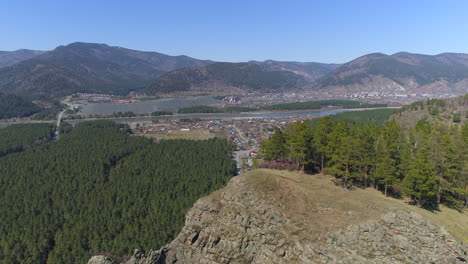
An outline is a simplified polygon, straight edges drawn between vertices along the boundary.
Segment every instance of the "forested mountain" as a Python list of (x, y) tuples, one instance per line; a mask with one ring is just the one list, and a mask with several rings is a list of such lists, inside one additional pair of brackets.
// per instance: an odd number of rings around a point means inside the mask
[(342, 65), (333, 72), (319, 79), (314, 89), (331, 90), (338, 92), (375, 92), (398, 93), (431, 93), (435, 94), (446, 93), (464, 93), (468, 92), (468, 54), (446, 53), (433, 56), (402, 52), (391, 55), (387, 55), (380, 53), (369, 54), (358, 58)]
[(73, 43), (66, 46), (61, 46), (49, 52), (0, 70), (0, 91), (18, 94), (35, 98), (45, 98), (68, 95), (78, 92), (91, 92), (125, 94), (132, 90), (137, 90), (146, 86), (163, 73), (180, 68), (208, 65), (212, 62), (194, 59), (186, 56), (170, 56), (155, 52), (145, 52), (132, 50), (119, 47), (112, 47), (104, 44), (82, 43)]
[(191, 141), (181, 140), (155, 143), (146, 138), (128, 136), (128, 127), (107, 121), (81, 123), (72, 129), (68, 126), (62, 130), (60, 140), (41, 145), (34, 148), (0, 157), (0, 245), (0, 263), (85, 263), (90, 256), (97, 253), (105, 253), (117, 256), (131, 254), (135, 248), (151, 249), (159, 247), (173, 239), (183, 226), (185, 213), (198, 198), (220, 188), (234, 175), (236, 168), (235, 163), (231, 158), (231, 146), (224, 140)]
[(424, 120), (432, 124), (441, 123), (446, 125), (468, 123), (468, 93), (466, 95), (448, 99), (432, 99), (424, 101), (418, 101), (402, 107), (394, 117), (399, 123), (403, 129), (407, 130), (420, 120)]
[(4, 119), (29, 116), (41, 110), (41, 108), (35, 104), (21, 97), (16, 95), (6, 94), (0, 92), (0, 119)]
[(180, 69), (165, 74), (160, 77), (146, 89), (143, 91), (148, 94), (152, 94), (178, 92), (211, 92), (215, 91), (228, 93), (233, 92), (249, 91), (272, 92), (301, 89), (310, 84), (310, 81), (328, 72), (331, 72), (336, 65), (313, 63), (279, 62), (268, 61), (263, 63), (258, 62), (240, 63), (216, 63), (201, 67)]
[(305, 62), (285, 61), (281, 61), (267, 60), (263, 62), (255, 61), (250, 61), (248, 62), (259, 65), (262, 67), (271, 71), (288, 71), (304, 76), (307, 80), (312, 81), (329, 73), (333, 71), (338, 68), (341, 64), (332, 64), (312, 62)]
[(34, 50), (20, 49), (21, 50), (11, 51), (0, 51), (0, 68), (6, 67), (25, 60), (30, 59), (37, 56), (42, 54), (46, 52), (44, 51), (38, 51)]
[(21, 50), (14, 53), (0, 52), (0, 68), (2, 67), (2, 57), (10, 66), (0, 70), (0, 91), (36, 98), (48, 98), (67, 95), (77, 92), (90, 92), (124, 94), (132, 90), (136, 90), (151, 95), (162, 93), (196, 92), (216, 92), (225, 93), (258, 91), (265, 92), (290, 91), (304, 89), (327, 91), (336, 93), (373, 92), (398, 93), (465, 93), (468, 89), (468, 54), (446, 53), (433, 56), (402, 52), (391, 55), (379, 53), (369, 54), (342, 65), (308, 62), (289, 62), (268, 60), (263, 62), (253, 61), (242, 63), (215, 62), (195, 59), (185, 56), (170, 56), (155, 52), (145, 52), (99, 44), (76, 42), (45, 53)]

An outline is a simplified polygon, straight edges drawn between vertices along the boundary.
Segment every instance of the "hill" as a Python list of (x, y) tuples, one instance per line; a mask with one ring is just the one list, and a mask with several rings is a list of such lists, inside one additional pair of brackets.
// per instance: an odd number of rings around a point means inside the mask
[(203, 67), (187, 68), (177, 70), (167, 73), (160, 77), (147, 88), (144, 92), (151, 94), (182, 92), (223, 92), (227, 93), (240, 92), (251, 92), (255, 91), (266, 92), (288, 91), (302, 89), (310, 85), (312, 81), (321, 76), (332, 71), (338, 66), (334, 64), (310, 63), (270, 61), (263, 62), (233, 63), (224, 62), (211, 64)]
[(433, 56), (401, 52), (391, 55), (387, 55), (380, 53), (375, 53), (366, 55), (344, 64), (333, 72), (319, 79), (315, 85), (315, 89), (346, 93), (361, 92), (378, 92), (394, 94), (415, 93), (449, 94), (466, 93), (468, 90), (468, 54), (446, 53)]
[(24, 117), (29, 116), (41, 110), (41, 108), (35, 104), (20, 97), (15, 95), (5, 94), (0, 92), (0, 119), (6, 119), (20, 117)]
[(35, 57), (44, 53), (46, 52), (44, 51), (38, 51), (34, 50), (20, 49), (21, 50), (11, 51), (0, 51), (0, 68), (3, 68), (31, 58)]
[(437, 123), (449, 126), (456, 124), (464, 124), (468, 123), (468, 94), (466, 95), (448, 99), (434, 99), (423, 101), (417, 101), (403, 107), (392, 116), (406, 131), (420, 120), (425, 120), (432, 124)]
[[(430, 263), (461, 263), (466, 260), (468, 252), (468, 244), (460, 242), (468, 236), (468, 215), (444, 207), (438, 212), (432, 212), (411, 206), (399, 200), (383, 196), (376, 191), (368, 189), (345, 190), (335, 185), (329, 176), (321, 175), (308, 175), (292, 172), (262, 169), (252, 171), (232, 179), (225, 188), (197, 201), (192, 209), (187, 213), (185, 226), (175, 240), (158, 251), (150, 251), (146, 256), (139, 250), (128, 263), (150, 264), (161, 263)], [(105, 257), (95, 257), (88, 264), (104, 263)]]
[(0, 91), (17, 94), (34, 98), (47, 98), (67, 95), (78, 92), (89, 92), (125, 94), (132, 90), (137, 90), (146, 86), (159, 76), (166, 72), (181, 68), (207, 65), (212, 62), (194, 59), (186, 56), (170, 56), (155, 52), (145, 52), (110, 46), (104, 44), (82, 43), (77, 42), (65, 46), (61, 46), (51, 51), (0, 70)]
[(307, 80), (312, 81), (329, 73), (338, 68), (341, 64), (331, 64), (312, 62), (304, 62), (284, 61), (280, 61), (268, 60), (263, 62), (253, 61), (248, 62), (250, 63), (256, 64), (271, 70), (282, 71), (288, 71), (304, 76)]

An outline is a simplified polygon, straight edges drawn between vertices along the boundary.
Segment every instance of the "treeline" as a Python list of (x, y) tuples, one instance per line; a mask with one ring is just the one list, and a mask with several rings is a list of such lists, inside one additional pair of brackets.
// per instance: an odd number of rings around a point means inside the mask
[(370, 104), (356, 101), (346, 100), (321, 100), (319, 101), (311, 101), (290, 103), (278, 104), (273, 105), (264, 107), (261, 109), (268, 110), (307, 110), (320, 109), (328, 107), (354, 108), (367, 108), (382, 107), (386, 107), (388, 104)]
[(437, 118), (441, 118), (445, 119), (450, 120), (455, 123), (460, 123), (464, 120), (468, 119), (468, 93), (466, 95), (448, 99), (431, 99), (423, 101), (417, 101), (410, 104), (402, 107), (399, 112), (400, 113), (416, 111), (427, 111), (431, 117)]
[(130, 255), (135, 248), (147, 249), (158, 248), (172, 240), (183, 226), (185, 213), (197, 199), (221, 187), (235, 174), (236, 166), (231, 157), (231, 147), (225, 140), (189, 141), (185, 140), (154, 142), (146, 138), (130, 136), (128, 127), (109, 121), (82, 122), (74, 127), (61, 126), (64, 131), (59, 140), (23, 151), (0, 157), (0, 246), (0, 263), (86, 263), (90, 256), (100, 251), (116, 256)]
[(151, 116), (162, 116), (169, 115), (173, 115), (173, 113), (168, 111), (155, 111), (151, 113)]
[[(345, 112), (334, 115), (330, 115), (329, 118), (334, 121), (338, 122), (342, 122), (358, 124), (363, 124), (369, 122), (371, 122), (379, 125), (383, 125), (386, 121), (388, 121), (391, 115), (398, 111), (397, 109), (386, 108), (384, 109), (377, 109), (358, 111), (353, 111)], [(304, 121), (311, 126), (313, 126), (321, 119), (315, 118)]]
[(14, 124), (16, 125), (11, 125), (5, 128), (0, 129), (0, 157), (14, 152), (18, 152), (31, 147), (47, 142), (51, 140), (53, 136), (53, 125), (49, 124)]
[(97, 114), (85, 116), (73, 114), (67, 115), (66, 119), (72, 119), (72, 120), (76, 119), (91, 118), (117, 118), (132, 117), (136, 117), (157, 116), (161, 116), (170, 115), (174, 114), (172, 112), (164, 111), (156, 111), (149, 114), (138, 114), (134, 112), (130, 111), (125, 111), (127, 112), (115, 112), (111, 114)]
[(0, 119), (6, 119), (18, 117), (26, 117), (31, 115), (41, 110), (41, 108), (37, 105), (18, 96), (0, 93)]
[(279, 104), (275, 104), (270, 106), (265, 106), (257, 108), (253, 107), (229, 106), (224, 108), (212, 106), (195, 106), (178, 109), (178, 113), (182, 114), (189, 113), (229, 113), (250, 112), (262, 110), (272, 111), (289, 110), (311, 110), (320, 109), (328, 107), (338, 107), (350, 109), (355, 108), (363, 108), (386, 107), (388, 104), (369, 104), (356, 101), (346, 100), (323, 100), (319, 101), (313, 101), (290, 103)]
[(31, 119), (36, 120), (52, 120), (57, 119), (58, 114), (65, 109), (66, 106), (57, 103), (53, 106), (49, 108), (47, 108), (35, 114), (31, 117)]
[(262, 143), (261, 150), (265, 160), (297, 163), (300, 169), (314, 172), (323, 171), (340, 179), (345, 188), (355, 185), (365, 187), (372, 186), (388, 195), (400, 196), (407, 195), (417, 206), (437, 206), (441, 203), (458, 208), (468, 205), (468, 125), (461, 126), (457, 125), (450, 126), (439, 124), (433, 125), (424, 120), (419, 121), (415, 126), (408, 131), (403, 131), (396, 121), (388, 121), (383, 126), (379, 126), (374, 123), (354, 124), (333, 121), (328, 117), (323, 117), (312, 128), (304, 123), (295, 123), (287, 127), (284, 131), (277, 129), (270, 139)]
[(233, 113), (248, 112), (257, 111), (260, 109), (258, 108), (251, 107), (231, 106), (226, 107), (220, 108), (222, 107), (208, 106), (193, 106), (191, 107), (187, 107), (178, 109), (178, 113), (180, 114), (195, 113)]

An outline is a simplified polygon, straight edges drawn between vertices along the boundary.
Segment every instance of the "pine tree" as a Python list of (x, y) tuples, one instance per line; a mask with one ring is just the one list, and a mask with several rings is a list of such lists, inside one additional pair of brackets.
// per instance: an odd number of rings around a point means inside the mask
[(355, 149), (358, 161), (359, 171), (361, 174), (364, 182), (364, 186), (367, 187), (370, 172), (375, 163), (376, 154), (375, 149), (376, 133), (377, 127), (371, 123), (367, 123), (357, 128), (356, 129), (356, 141), (357, 149)]
[(287, 145), (289, 147), (288, 151), (289, 155), (293, 161), (298, 162), (301, 168), (301, 172), (303, 172), (305, 168), (305, 165), (311, 162), (311, 146), (312, 136), (311, 129), (305, 123), (301, 122), (297, 122), (287, 127), (286, 131)]
[(343, 184), (345, 188), (349, 188), (349, 182), (358, 175), (354, 170), (357, 163), (355, 152), (357, 145), (355, 140), (352, 136), (348, 135), (344, 135), (338, 139), (339, 143), (336, 149), (331, 156), (330, 162), (332, 165), (327, 171), (327, 172), (339, 177), (343, 180)]
[(330, 134), (334, 128), (335, 122), (331, 120), (329, 116), (325, 116), (320, 119), (314, 127), (313, 131), (313, 135), (312, 144), (314, 149), (317, 154), (317, 158), (316, 163), (319, 164), (320, 169), (323, 173), (326, 163), (327, 157), (327, 150), (330, 138)]
[(377, 161), (375, 173), (380, 180), (384, 185), (384, 195), (387, 196), (388, 187), (392, 187), (393, 185), (397, 180), (396, 174), (395, 161), (388, 156), (385, 156), (381, 158)]
[(430, 156), (429, 149), (427, 145), (423, 145), (416, 153), (413, 160), (410, 165), (410, 169), (403, 182), (404, 190), (405, 193), (410, 196), (411, 199), (416, 202), (418, 206), (423, 206), (428, 202), (433, 201), (436, 197), (437, 189), (437, 185), (435, 171)]
[(272, 159), (276, 160), (283, 159), (286, 155), (287, 152), (286, 147), (286, 140), (284, 135), (280, 128), (276, 128), (274, 133), (269, 141), (270, 141), (271, 147), (270, 145), (269, 155), (270, 155)]

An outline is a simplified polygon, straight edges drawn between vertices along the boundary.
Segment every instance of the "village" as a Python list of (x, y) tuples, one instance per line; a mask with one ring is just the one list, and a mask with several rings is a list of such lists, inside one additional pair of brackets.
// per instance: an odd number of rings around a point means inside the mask
[(289, 123), (300, 122), (310, 118), (311, 117), (301, 117), (280, 118), (259, 118), (237, 119), (202, 119), (198, 118), (194, 119), (169, 120), (157, 119), (150, 121), (129, 122), (128, 124), (135, 136), (143, 136), (154, 139), (156, 141), (172, 139), (182, 139), (203, 140), (215, 137), (224, 138), (233, 143), (235, 157), (239, 170), (247, 170), (251, 168), (260, 146), (260, 144), (263, 140), (268, 139), (276, 127), (283, 128)]

